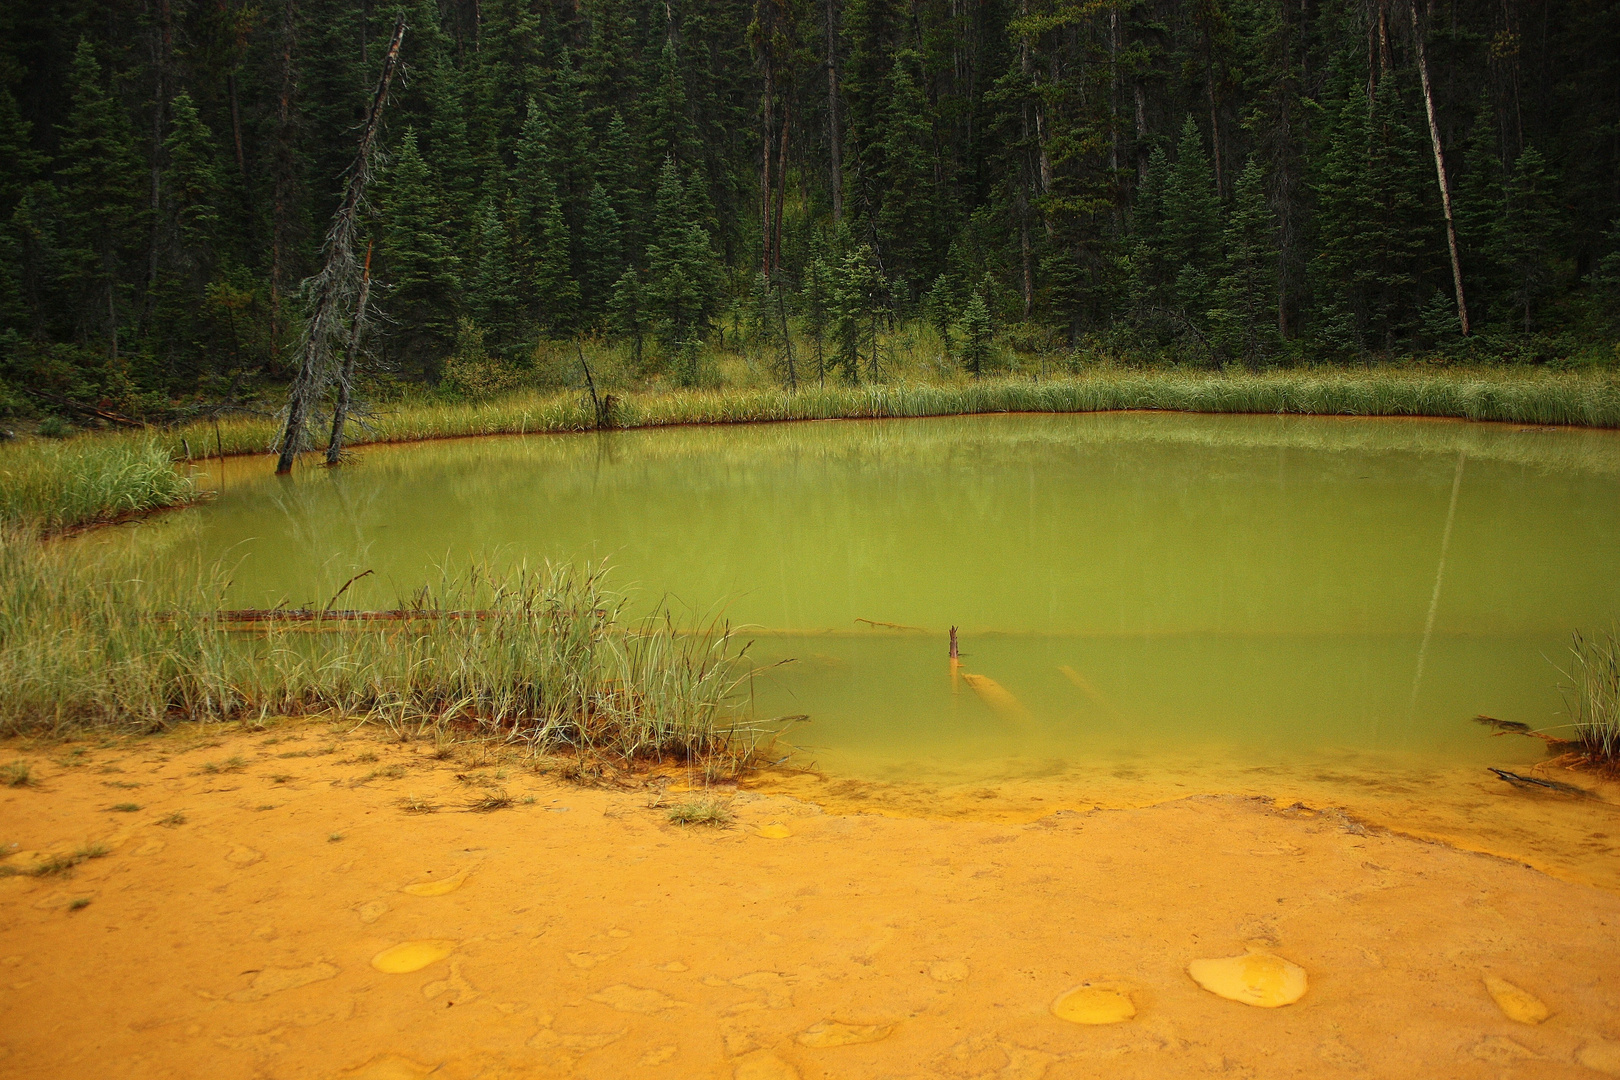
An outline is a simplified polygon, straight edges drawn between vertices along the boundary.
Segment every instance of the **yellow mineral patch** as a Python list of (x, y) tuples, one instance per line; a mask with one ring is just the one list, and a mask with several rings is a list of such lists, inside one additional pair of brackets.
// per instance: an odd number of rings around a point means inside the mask
[(1576, 1060), (1585, 1067), (1608, 1076), (1620, 1077), (1620, 1043), (1613, 1042), (1600, 1038), (1593, 1038), (1583, 1045), (1576, 1054)]
[(876, 1042), (888, 1037), (893, 1027), (877, 1025), (851, 1025), (829, 1020), (814, 1025), (798, 1035), (797, 1040), (800, 1044), (816, 1048), (827, 1048)]
[(402, 974), (418, 971), (448, 956), (458, 945), (458, 941), (447, 939), (426, 939), (401, 943), (379, 953), (371, 959), (372, 966), (381, 972), (393, 974)]
[(1254, 1006), (1272, 1008), (1289, 1005), (1303, 997), (1307, 988), (1306, 973), (1302, 968), (1283, 958), (1264, 952), (1252, 952), (1242, 956), (1195, 960), (1188, 967), (1188, 973), (1201, 987), (1219, 996)]
[(1132, 1019), (1136, 1014), (1136, 1010), (1128, 994), (1112, 986), (1083, 984), (1066, 992), (1053, 1002), (1051, 1010), (1055, 1016), (1069, 1022), (1087, 1025), (1099, 1025), (1116, 1023)]
[(447, 878), (419, 882), (404, 886), (401, 891), (410, 895), (421, 897), (441, 896), (457, 890), (467, 879), (469, 871), (463, 870), (455, 875)]
[(783, 839), (792, 835), (791, 831), (784, 825), (777, 823), (771, 823), (761, 826), (757, 831), (757, 835), (769, 839)]
[(1547, 1006), (1532, 994), (1505, 980), (1495, 976), (1487, 975), (1483, 979), (1487, 990), (1501, 1010), (1509, 1018), (1518, 1022), (1533, 1025), (1542, 1023), (1550, 1015)]
[(1021, 721), (1028, 719), (1027, 711), (1021, 702), (995, 680), (986, 676), (964, 672), (961, 677), (988, 707), (1006, 719)]

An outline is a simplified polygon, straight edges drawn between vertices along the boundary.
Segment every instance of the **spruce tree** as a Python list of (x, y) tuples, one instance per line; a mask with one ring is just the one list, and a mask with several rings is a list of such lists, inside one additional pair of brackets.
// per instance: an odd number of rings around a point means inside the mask
[(595, 316), (606, 310), (611, 291), (621, 275), (624, 267), (620, 220), (606, 189), (598, 181), (591, 188), (581, 241), (584, 271), (583, 307), (588, 314)]
[(1221, 243), (1221, 213), (1214, 177), (1198, 128), (1189, 114), (1183, 125), (1176, 162), (1168, 175), (1163, 196), (1164, 215), (1162, 249), (1165, 268), (1175, 282), (1170, 297), (1174, 306), (1186, 314), (1202, 313), (1207, 303), (1211, 277), (1218, 272)]
[(72, 103), (62, 135), (58, 177), (62, 194), (62, 220), (68, 272), (61, 285), (80, 298), (74, 309), (82, 336), (102, 341), (111, 360), (118, 357), (120, 330), (126, 320), (127, 292), (123, 276), (124, 260), (143, 237), (144, 207), (141, 199), (140, 164), (126, 114), (103, 85), (102, 68), (88, 39), (80, 39), (72, 65)]
[(643, 340), (646, 328), (645, 321), (645, 299), (640, 276), (634, 267), (626, 269), (612, 289), (609, 302), (610, 325), (616, 333), (629, 336), (632, 340), (634, 364), (639, 371), (643, 362)]
[(1368, 142), (1362, 183), (1368, 193), (1369, 217), (1362, 222), (1358, 240), (1362, 248), (1352, 256), (1362, 261), (1367, 289), (1366, 330), (1371, 345), (1391, 353), (1398, 340), (1416, 329), (1420, 305), (1429, 292), (1422, 285), (1440, 269), (1444, 240), (1432, 176), (1432, 159), (1426, 161), (1425, 144), (1409, 121), (1407, 107), (1395, 90), (1395, 79), (1389, 78), (1380, 88), (1367, 122)]
[(1506, 321), (1509, 287), (1506, 270), (1498, 264), (1497, 228), (1504, 216), (1504, 179), (1498, 151), (1494, 112), (1487, 92), (1483, 92), (1462, 154), (1462, 173), (1456, 185), (1455, 215), (1460, 257), (1471, 320), (1476, 328)]
[(934, 189), (935, 168), (929, 151), (933, 141), (927, 114), (927, 102), (913, 73), (920, 60), (913, 50), (902, 50), (895, 58), (888, 86), (890, 90), (882, 136), (883, 148), (880, 207), (876, 224), (887, 266), (897, 270), (908, 269), (924, 273), (936, 272), (942, 255), (940, 222), (944, 214), (943, 193)]
[(872, 247), (864, 244), (849, 251), (833, 272), (831, 294), (832, 335), (835, 345), (835, 362), (850, 383), (859, 383), (862, 348), (870, 342), (870, 373), (875, 380), (878, 374), (877, 343), (877, 317), (885, 284)]
[(35, 178), (44, 164), (43, 156), (32, 149), (32, 125), (23, 117), (9, 88), (0, 84), (0, 221), (8, 220), (29, 185)]
[(804, 268), (801, 284), (800, 295), (805, 330), (812, 344), (817, 374), (818, 385), (824, 386), (826, 369), (825, 342), (830, 316), (831, 290), (831, 274), (824, 258), (817, 254)]
[(950, 329), (955, 319), (956, 300), (953, 287), (947, 275), (942, 273), (936, 277), (922, 304), (923, 317), (939, 336), (944, 358), (949, 361), (951, 353)]
[(1209, 313), (1212, 337), (1218, 350), (1255, 368), (1273, 351), (1276, 341), (1276, 280), (1275, 219), (1266, 203), (1261, 170), (1251, 156), (1237, 180), (1225, 232), (1225, 266), (1214, 293), (1214, 304)]
[(982, 292), (976, 290), (964, 308), (959, 328), (962, 339), (961, 360), (963, 365), (975, 379), (980, 378), (990, 355), (991, 325), (988, 308)]
[(696, 182), (684, 183), (674, 157), (666, 157), (660, 176), (652, 240), (647, 249), (648, 279), (646, 294), (648, 307), (666, 344), (677, 350), (693, 346), (711, 318), (720, 286), (718, 262), (707, 232), (699, 222), (698, 200), (693, 193)]
[(572, 267), (570, 236), (557, 192), (546, 165), (551, 156), (547, 143), (548, 129), (536, 99), (531, 98), (516, 151), (516, 162), (510, 181), (522, 250), (521, 261), (533, 322), (553, 332), (561, 332), (575, 325), (579, 306), (579, 284)]
[(686, 72), (672, 35), (666, 37), (659, 60), (657, 89), (650, 110), (648, 159), (655, 161), (671, 159), (682, 169), (693, 169), (702, 163), (702, 144), (694, 124), (686, 88)]
[(466, 291), (466, 309), (497, 355), (509, 355), (512, 347), (523, 338), (523, 288), (513, 256), (510, 226), (494, 198), (485, 198), (474, 218), (474, 260)]
[(1555, 198), (1556, 179), (1535, 146), (1526, 146), (1515, 162), (1504, 192), (1504, 212), (1497, 227), (1494, 248), (1496, 256), (1510, 283), (1510, 296), (1525, 334), (1533, 330), (1533, 313), (1549, 292), (1553, 283), (1553, 262), (1562, 230), (1561, 214)]
[(456, 341), (460, 259), (453, 253), (449, 231), (429, 167), (420, 155), (414, 130), (408, 128), (385, 178), (380, 208), (387, 273), (390, 355), (408, 372), (436, 379), (442, 362)]

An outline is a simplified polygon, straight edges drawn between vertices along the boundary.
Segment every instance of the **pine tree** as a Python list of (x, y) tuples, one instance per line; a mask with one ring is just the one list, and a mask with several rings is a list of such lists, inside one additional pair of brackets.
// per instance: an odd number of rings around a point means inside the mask
[(1440, 269), (1444, 242), (1436, 195), (1433, 191), (1432, 160), (1426, 162), (1425, 143), (1407, 119), (1407, 111), (1390, 77), (1380, 88), (1367, 122), (1368, 148), (1362, 182), (1368, 194), (1369, 217), (1362, 223), (1358, 239), (1363, 248), (1352, 256), (1362, 260), (1367, 288), (1366, 332), (1372, 344), (1386, 352), (1394, 351), (1397, 340), (1416, 329), (1420, 304), (1429, 293), (1423, 283)]
[(1258, 367), (1276, 346), (1276, 280), (1275, 219), (1266, 203), (1261, 170), (1251, 156), (1235, 185), (1233, 201), (1225, 232), (1225, 266), (1214, 294), (1214, 305), (1208, 313), (1216, 348), (1252, 367)]
[(104, 341), (111, 360), (118, 359), (120, 329), (124, 323), (128, 292), (123, 277), (124, 260), (143, 237), (144, 210), (136, 177), (140, 175), (139, 159), (125, 113), (102, 84), (102, 68), (88, 39), (80, 39), (72, 65), (72, 103), (61, 142), (59, 179), (62, 193), (62, 219), (69, 273), (61, 284), (81, 297), (75, 311), (82, 335)]
[(1497, 228), (1504, 216), (1504, 181), (1497, 145), (1494, 114), (1488, 92), (1483, 92), (1462, 155), (1463, 170), (1456, 186), (1455, 216), (1463, 274), (1471, 321), (1477, 329), (1503, 320), (1509, 305), (1507, 273), (1498, 263)]
[(173, 210), (176, 245), (180, 258), (205, 272), (212, 259), (221, 218), (219, 207), (224, 197), (224, 189), (218, 162), (218, 152), (211, 132), (202, 122), (188, 92), (181, 91), (170, 102), (170, 132), (163, 145), (168, 159), (164, 187)]
[(32, 149), (32, 125), (22, 116), (11, 90), (0, 84), (0, 221), (8, 220), (28, 186), (33, 182), (44, 164), (43, 156)]
[(1505, 188), (1504, 212), (1499, 222), (1494, 247), (1497, 259), (1511, 282), (1510, 295), (1526, 334), (1533, 329), (1533, 312), (1549, 292), (1553, 283), (1553, 261), (1562, 230), (1561, 214), (1554, 195), (1558, 183), (1535, 146), (1527, 146), (1519, 155)]
[(452, 252), (448, 225), (434, 185), (432, 172), (420, 154), (414, 129), (407, 129), (385, 179), (380, 207), (389, 292), (388, 308), (392, 323), (388, 336), (391, 354), (405, 370), (435, 379), (443, 361), (456, 341), (460, 259)]

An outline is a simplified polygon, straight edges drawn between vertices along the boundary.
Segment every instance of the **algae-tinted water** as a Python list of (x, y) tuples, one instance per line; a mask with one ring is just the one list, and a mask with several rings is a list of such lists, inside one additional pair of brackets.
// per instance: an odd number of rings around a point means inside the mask
[[(1613, 433), (1399, 420), (1118, 414), (985, 417), (698, 428), (445, 442), (365, 451), (356, 466), (275, 480), (262, 460), (231, 464), (216, 502), (141, 528), (158, 566), (224, 557), (234, 565), (230, 605), (322, 604), (355, 573), (375, 571), (344, 594), (341, 607), (391, 607), (420, 583), (478, 560), (607, 559), (645, 605), (668, 595), (688, 613), (723, 609), (732, 622), (759, 626), (758, 659), (796, 658), (756, 682), (760, 712), (811, 714), (793, 738), (821, 765), (856, 774), (956, 777), (1059, 770), (1077, 761), (1112, 762), (1127, 770), (1168, 754), (1204, 754), (1260, 764), (1289, 756), (1324, 761), (1372, 751), (1454, 762), (1535, 758), (1536, 743), (1493, 738), (1468, 720), (1479, 712), (1549, 726), (1561, 720), (1557, 670), (1571, 630), (1605, 625), (1620, 608), (1620, 438)], [(945, 632), (960, 626), (965, 680), (950, 676)], [(984, 679), (1019, 705), (1000, 709)]]

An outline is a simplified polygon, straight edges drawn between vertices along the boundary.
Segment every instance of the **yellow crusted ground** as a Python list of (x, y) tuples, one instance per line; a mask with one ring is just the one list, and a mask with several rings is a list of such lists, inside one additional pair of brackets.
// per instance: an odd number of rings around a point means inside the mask
[[(1142, 809), (1054, 813), (1025, 822), (834, 813), (781, 793), (731, 790), (732, 828), (671, 826), (662, 785), (585, 789), (555, 782), (511, 762), (436, 759), (431, 744), (392, 744), (315, 725), (286, 725), (264, 733), (152, 738), (104, 748), (0, 746), (0, 760), (29, 759), (36, 785), (0, 788), (0, 841), (18, 848), (0, 864), (18, 869), (110, 849), (61, 874), (0, 877), (0, 1075), (23, 1078), (536, 1078), (555, 1077), (871, 1078), (1291, 1077), (1620, 1077), (1620, 895), (1501, 860), (1360, 828), (1347, 818), (1250, 799), (1196, 796)], [(1287, 1007), (1257, 1008), (1204, 991), (1187, 972), (1194, 960), (1270, 953), (1303, 968), (1309, 990)], [(1546, 1008), (1540, 1024), (1515, 1021), (1497, 983)], [(464, 808), (500, 786), (512, 806), (482, 814)]]

